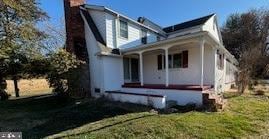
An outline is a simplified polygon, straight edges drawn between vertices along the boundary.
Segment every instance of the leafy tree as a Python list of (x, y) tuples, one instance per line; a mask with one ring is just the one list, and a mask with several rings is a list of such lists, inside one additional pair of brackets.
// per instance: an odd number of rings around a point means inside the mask
[(15, 90), (17, 98), (19, 95), (19, 91), (17, 82), (25, 73), (29, 61), (33, 61), (34, 58), (40, 57), (41, 53), (42, 45), (40, 44), (41, 40), (47, 36), (45, 34), (37, 29), (36, 24), (40, 21), (42, 21), (48, 18), (45, 12), (44, 12), (38, 7), (38, 3), (34, 0), (0, 0), (0, 61), (0, 80), (4, 80), (5, 78), (10, 77), (14, 82)]
[(62, 94), (67, 92), (68, 90), (68, 83), (67, 79), (69, 76), (73, 76), (72, 72), (71, 71), (77, 68), (84, 63), (84, 62), (77, 59), (76, 56), (70, 53), (63, 49), (60, 49), (50, 54), (49, 55), (47, 59), (47, 63), (46, 67), (48, 68), (47, 76), (50, 86), (54, 88), (54, 92)]
[(227, 49), (238, 59), (239, 63), (239, 90), (242, 94), (246, 87), (252, 78), (263, 77), (266, 70), (266, 64), (268, 64), (268, 54), (267, 39), (269, 31), (269, 10), (265, 9), (260, 9), (256, 10), (251, 10), (248, 12), (240, 14), (234, 14), (230, 15), (222, 29), (223, 42)]

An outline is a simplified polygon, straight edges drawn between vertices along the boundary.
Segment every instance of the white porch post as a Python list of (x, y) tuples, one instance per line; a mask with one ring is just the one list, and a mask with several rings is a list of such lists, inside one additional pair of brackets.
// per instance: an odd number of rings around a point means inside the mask
[(217, 64), (217, 45), (216, 48), (213, 48), (213, 52), (214, 64), (214, 81), (213, 79), (214, 83), (214, 90), (217, 91), (217, 67), (218, 69)]
[(165, 68), (166, 82), (166, 87), (170, 86), (169, 85), (169, 65), (168, 61), (169, 63), (168, 56), (168, 49), (170, 48), (166, 48), (164, 49), (165, 51)]
[(140, 52), (139, 55), (140, 69), (140, 81), (142, 87), (144, 85), (143, 72), (143, 52)]
[(205, 42), (203, 38), (200, 42), (200, 69), (201, 67), (200, 72), (201, 72), (200, 75), (200, 87), (203, 87), (204, 81), (204, 44)]

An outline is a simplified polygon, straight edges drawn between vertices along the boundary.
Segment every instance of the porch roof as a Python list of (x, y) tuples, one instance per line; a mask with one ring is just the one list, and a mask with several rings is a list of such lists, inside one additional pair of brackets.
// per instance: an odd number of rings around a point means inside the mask
[(141, 51), (151, 49), (158, 49), (166, 46), (169, 45), (177, 44), (182, 43), (190, 42), (190, 40), (194, 39), (198, 39), (207, 34), (209, 34), (209, 33), (205, 31), (201, 31), (199, 32), (188, 34), (182, 35), (172, 38), (165, 39), (160, 41), (150, 43), (141, 45), (134, 47), (129, 48), (121, 49), (122, 54), (135, 53), (139, 51)]
[(121, 50), (122, 55), (136, 53), (153, 50), (159, 49), (163, 49), (166, 47), (174, 45), (183, 44), (185, 43), (198, 41), (202, 39), (204, 39), (211, 44), (212, 44), (213, 47), (223, 50), (226, 55), (227, 53), (227, 56), (233, 63), (237, 65), (238, 63), (238, 62), (235, 58), (225, 47), (225, 46), (220, 43), (208, 32), (206, 31), (201, 31), (193, 33), (178, 36), (173, 38), (170, 38), (163, 40), (142, 45), (141, 45), (134, 47), (122, 49)]

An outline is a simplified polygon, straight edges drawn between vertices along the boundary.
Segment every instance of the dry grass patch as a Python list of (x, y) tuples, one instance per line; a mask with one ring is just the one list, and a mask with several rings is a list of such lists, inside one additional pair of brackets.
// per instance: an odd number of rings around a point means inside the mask
[[(52, 90), (52, 88), (50, 88), (48, 83), (46, 79), (32, 79), (30, 80), (20, 80), (18, 83), (18, 84), (20, 91), (20, 95), (23, 96), (27, 96), (38, 95), (50, 93)], [(7, 92), (13, 96), (15, 96), (14, 85), (12, 80), (7, 80)]]

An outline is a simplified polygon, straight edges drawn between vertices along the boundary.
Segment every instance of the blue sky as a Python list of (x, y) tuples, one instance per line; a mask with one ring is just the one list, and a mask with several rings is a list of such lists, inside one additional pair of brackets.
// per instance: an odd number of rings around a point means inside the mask
[[(269, 8), (269, 0), (88, 0), (87, 2), (88, 4), (103, 5), (108, 7), (120, 13), (135, 19), (140, 16), (143, 16), (148, 18), (160, 25), (164, 27), (182, 22), (199, 17), (213, 13), (217, 14), (220, 26), (222, 25), (228, 16), (232, 13), (239, 13), (247, 11), (252, 8), (256, 8), (263, 7)], [(53, 24), (57, 24), (64, 16), (63, 5), (63, 0), (39, 0), (41, 8), (48, 13), (51, 18), (50, 20)]]

